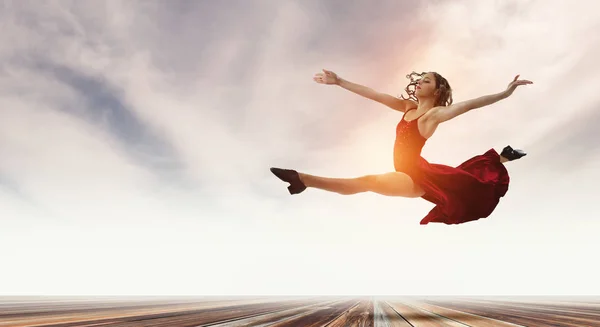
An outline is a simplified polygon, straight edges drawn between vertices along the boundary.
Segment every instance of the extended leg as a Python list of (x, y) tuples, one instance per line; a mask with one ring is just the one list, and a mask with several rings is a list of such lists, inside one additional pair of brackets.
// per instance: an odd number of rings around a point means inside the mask
[[(305, 189), (294, 184), (300, 181), (304, 187), (310, 187), (341, 194), (348, 195), (366, 192), (372, 192), (388, 196), (419, 197), (425, 193), (419, 187), (415, 185), (410, 176), (399, 172), (393, 172), (377, 175), (368, 175), (355, 178), (335, 178), (323, 177), (300, 173), (290, 170), (282, 170), (275, 167), (270, 170), (279, 178), (292, 184), (290, 191), (291, 194), (299, 193)], [(299, 189), (299, 192), (293, 192), (292, 189)], [(282, 172), (288, 173), (285, 176)]]

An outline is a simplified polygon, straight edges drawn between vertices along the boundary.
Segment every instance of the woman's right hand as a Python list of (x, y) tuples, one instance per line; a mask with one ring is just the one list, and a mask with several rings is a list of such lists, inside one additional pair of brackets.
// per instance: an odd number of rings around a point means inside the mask
[(330, 85), (335, 84), (339, 84), (340, 78), (334, 72), (323, 69), (323, 73), (318, 73), (314, 75), (313, 80), (321, 84), (326, 84)]

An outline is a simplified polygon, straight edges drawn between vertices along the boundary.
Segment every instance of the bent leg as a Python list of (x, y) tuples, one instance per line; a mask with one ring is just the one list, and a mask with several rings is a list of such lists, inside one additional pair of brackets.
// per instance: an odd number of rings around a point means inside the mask
[(300, 173), (300, 178), (306, 187), (310, 187), (337, 193), (344, 195), (348, 195), (366, 192), (372, 192), (388, 196), (419, 197), (423, 195), (424, 191), (414, 183), (410, 176), (404, 173), (398, 172), (391, 172), (389, 173), (374, 175), (370, 175), (354, 178), (332, 178), (309, 175)]

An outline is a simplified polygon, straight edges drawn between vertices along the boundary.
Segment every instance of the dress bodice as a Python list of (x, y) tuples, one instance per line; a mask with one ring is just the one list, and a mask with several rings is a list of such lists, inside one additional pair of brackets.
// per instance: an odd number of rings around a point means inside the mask
[(394, 147), (394, 163), (396, 171), (405, 171), (414, 167), (419, 161), (421, 157), (421, 151), (427, 139), (420, 134), (418, 127), (418, 121), (421, 116), (416, 119), (409, 121), (404, 120), (406, 113), (405, 113), (396, 128), (396, 137)]

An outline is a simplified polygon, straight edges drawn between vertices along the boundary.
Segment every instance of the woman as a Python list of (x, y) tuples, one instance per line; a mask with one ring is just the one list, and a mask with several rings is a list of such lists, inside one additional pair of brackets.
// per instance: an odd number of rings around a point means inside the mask
[(313, 77), (317, 83), (340, 86), (350, 91), (383, 104), (393, 109), (404, 113), (396, 129), (396, 138), (394, 148), (394, 158), (395, 172), (377, 175), (370, 175), (354, 178), (330, 178), (311, 175), (288, 169), (271, 168), (271, 172), (284, 181), (290, 183), (288, 189), (291, 194), (297, 194), (310, 187), (346, 195), (370, 191), (389, 196), (420, 197), (437, 205), (419, 223), (438, 222), (448, 224), (457, 224), (475, 220), (489, 216), (508, 189), (509, 175), (503, 163), (521, 158), (526, 155), (523, 151), (506, 146), (500, 154), (493, 149), (469, 159), (457, 167), (428, 163), (421, 155), (421, 151), (427, 140), (432, 136), (439, 125), (471, 110), (489, 105), (510, 96), (519, 85), (533, 84), (527, 80), (519, 80), (517, 75), (505, 91), (454, 104), (452, 102), (452, 90), (447, 80), (437, 73), (431, 72), (418, 74), (414, 72), (406, 77), (412, 80), (405, 89), (409, 96), (400, 98), (378, 92), (367, 87), (344, 80), (331, 71), (324, 70)]

